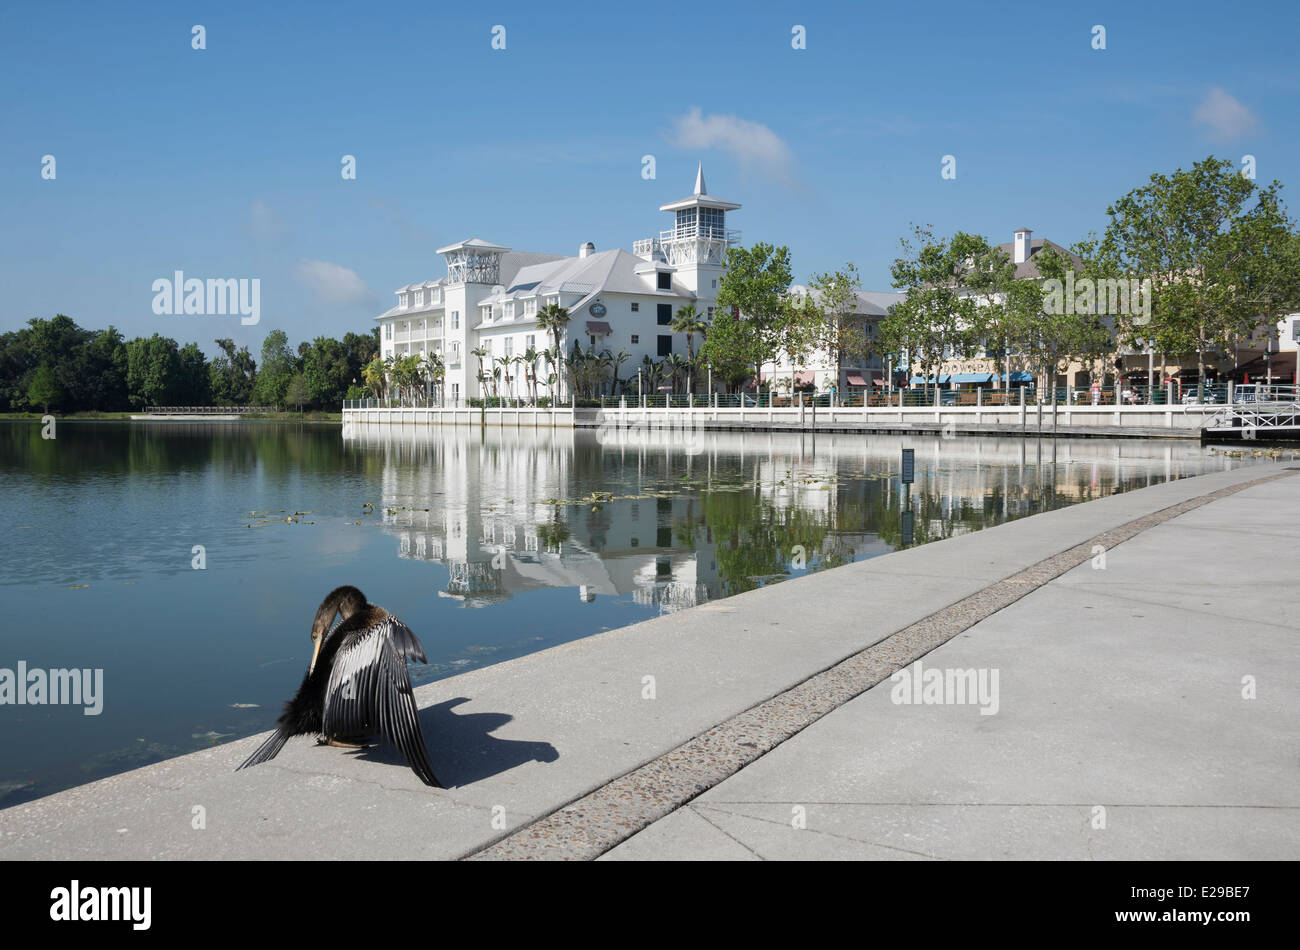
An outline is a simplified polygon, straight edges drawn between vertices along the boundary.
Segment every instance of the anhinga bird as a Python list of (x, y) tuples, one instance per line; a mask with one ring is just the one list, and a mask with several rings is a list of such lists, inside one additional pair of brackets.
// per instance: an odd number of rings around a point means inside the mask
[[(311, 631), (313, 654), (309, 669), (295, 697), (287, 702), (276, 730), (238, 769), (272, 760), (291, 736), (313, 734), (321, 736), (327, 744), (350, 748), (363, 747), (347, 740), (377, 734), (393, 741), (409, 766), (426, 785), (443, 788), (429, 765), (406, 664), (407, 658), (427, 663), (423, 648), (411, 629), (378, 605), (368, 603), (363, 593), (353, 586), (341, 586), (330, 593), (317, 610)], [(342, 615), (339, 623), (330, 629), (336, 614)]]

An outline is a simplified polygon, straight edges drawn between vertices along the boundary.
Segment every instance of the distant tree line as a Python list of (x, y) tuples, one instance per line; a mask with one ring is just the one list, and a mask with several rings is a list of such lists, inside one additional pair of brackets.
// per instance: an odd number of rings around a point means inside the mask
[(203, 406), (250, 405), (337, 410), (344, 399), (363, 396), (362, 371), (379, 352), (378, 331), (345, 334), (342, 341), (323, 335), (292, 350), (285, 332), (272, 329), (262, 343), (259, 363), (245, 346), (237, 346), (232, 339), (216, 339), (221, 354), (209, 361), (194, 341), (181, 346), (174, 339), (157, 334), (127, 340), (115, 327), (88, 331), (63, 314), (48, 319), (32, 318), (24, 328), (0, 334), (0, 411), (25, 412), (123, 411), (151, 406)]

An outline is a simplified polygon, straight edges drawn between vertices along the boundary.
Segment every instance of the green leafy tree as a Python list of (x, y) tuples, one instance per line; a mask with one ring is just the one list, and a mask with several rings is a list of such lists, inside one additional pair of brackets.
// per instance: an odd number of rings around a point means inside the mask
[(286, 385), (283, 400), (286, 405), (295, 405), (301, 414), (303, 406), (311, 401), (311, 394), (303, 373), (294, 373)]
[(222, 353), (209, 364), (211, 397), (214, 405), (250, 405), (256, 374), (256, 363), (246, 346), (237, 347), (232, 339), (226, 338), (215, 340)]
[(261, 362), (253, 389), (252, 400), (256, 405), (278, 406), (286, 401), (285, 393), (290, 381), (295, 374), (298, 360), (290, 348), (287, 336), (282, 330), (274, 329), (269, 332), (263, 341), (261, 349)]
[(57, 378), (55, 373), (49, 366), (41, 364), (32, 375), (27, 394), (27, 400), (30, 405), (39, 407), (44, 412), (48, 413), (52, 407), (59, 408), (65, 399), (65, 393)]
[(809, 282), (810, 300), (806, 302), (816, 304), (802, 325), (806, 328), (795, 337), (795, 345), (824, 352), (834, 362), (837, 386), (847, 360), (859, 366), (871, 355), (872, 343), (868, 335), (865, 318), (855, 316), (858, 309), (858, 295), (861, 290), (860, 275), (855, 265), (848, 261), (842, 270), (815, 274)]
[(206, 357), (196, 343), (191, 342), (180, 348), (177, 354), (178, 363), (173, 395), (178, 405), (195, 406), (206, 406), (211, 404), (210, 371)]
[(181, 392), (180, 359), (177, 341), (155, 334), (148, 338), (136, 338), (126, 344), (128, 363), (127, 381), (129, 402), (135, 407), (176, 405)]
[(1163, 353), (1196, 355), (1199, 391), (1204, 385), (1207, 354), (1226, 351), (1233, 341), (1252, 329), (1263, 308), (1284, 307), (1295, 298), (1294, 279), (1286, 279), (1286, 265), (1268, 261), (1270, 247), (1286, 253), (1290, 229), (1278, 195), (1280, 186), (1276, 181), (1261, 193), (1253, 181), (1239, 173), (1232, 162), (1210, 156), (1187, 170), (1178, 167), (1172, 175), (1153, 174), (1146, 185), (1133, 190), (1106, 209), (1110, 220), (1102, 243), (1120, 272), (1152, 282), (1149, 335)]
[(986, 257), (990, 249), (986, 239), (959, 231), (951, 238), (938, 239), (928, 227), (914, 226), (912, 238), (900, 241), (904, 256), (895, 259), (891, 268), (894, 286), (906, 293), (905, 299), (893, 307), (881, 323), (881, 338), (885, 349), (906, 354), (906, 360), (920, 370), (928, 390), (944, 359), (972, 357), (978, 350), (984, 329), (978, 297), (971, 293), (970, 284), (979, 277), (971, 263)]
[(727, 251), (727, 269), (721, 280), (717, 300), (720, 307), (736, 308), (740, 319), (746, 323), (744, 335), (749, 341), (744, 347), (729, 347), (731, 356), (742, 350), (754, 358), (752, 373), (755, 379), (761, 378), (762, 364), (774, 360), (784, 340), (791, 314), (787, 302), (792, 281), (792, 273), (788, 248), (760, 242), (751, 248), (733, 247)]
[(128, 406), (127, 373), (128, 360), (125, 342), (120, 332), (111, 326), (97, 333), (82, 346), (75, 361), (78, 384), (78, 408), (102, 411), (119, 411)]
[(352, 377), (347, 351), (341, 342), (333, 338), (321, 336), (314, 339), (302, 358), (301, 371), (306, 381), (313, 406), (322, 409), (337, 410), (345, 397)]

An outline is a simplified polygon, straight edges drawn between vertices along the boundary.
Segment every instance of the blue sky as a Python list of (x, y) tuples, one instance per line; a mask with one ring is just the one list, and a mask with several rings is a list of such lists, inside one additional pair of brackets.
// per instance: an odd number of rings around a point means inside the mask
[[(582, 241), (625, 249), (669, 223), (657, 206), (689, 193), (697, 161), (703, 161), (710, 193), (745, 205), (730, 220), (744, 238), (790, 245), (798, 280), (853, 260), (869, 289), (889, 289), (889, 265), (912, 221), (1007, 241), (1017, 226), (1066, 245), (1105, 226), (1105, 206), (1147, 178), (1214, 154), (1235, 160), (1252, 153), (1261, 180), (1282, 179), (1293, 209), (1300, 210), (1300, 70), (1294, 50), (1300, 5), (1272, 3), (581, 4), (9, 3), (0, 12), (0, 285), (0, 331), (61, 311), (89, 328), (114, 324), (129, 336), (159, 332), (215, 350), (212, 339), (229, 335), (257, 350), (267, 330), (283, 328), (293, 341), (368, 327), (402, 284), (444, 275), (435, 248), (472, 235), (524, 250), (574, 254)], [(243, 328), (235, 317), (154, 316), (151, 283), (178, 270), (194, 277), (259, 277), (262, 289), (262, 323)], [(339, 175), (344, 154), (356, 156), (356, 180)], [(940, 177), (942, 156), (956, 156), (956, 179)], [(656, 156), (656, 179), (642, 179), (642, 155)], [(206, 50), (190, 48), (195, 23), (206, 28)], [(1092, 26), (1106, 28), (1106, 50), (1092, 49)], [(55, 156), (57, 178), (40, 177), (44, 155)], [(795, 24), (806, 27), (806, 50), (790, 45)], [(505, 26), (505, 50), (491, 48), (495, 25)]]

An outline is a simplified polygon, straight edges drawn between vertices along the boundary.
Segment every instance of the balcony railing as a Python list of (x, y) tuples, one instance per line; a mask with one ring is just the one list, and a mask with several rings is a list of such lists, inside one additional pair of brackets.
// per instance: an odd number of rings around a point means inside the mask
[(634, 241), (633, 251), (636, 256), (648, 259), (662, 258), (664, 254), (664, 246), (672, 242), (694, 240), (700, 240), (722, 242), (728, 246), (737, 245), (741, 242), (741, 231), (699, 224), (676, 227), (662, 231), (659, 237)]

